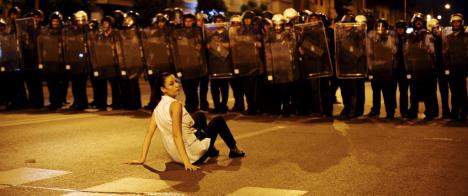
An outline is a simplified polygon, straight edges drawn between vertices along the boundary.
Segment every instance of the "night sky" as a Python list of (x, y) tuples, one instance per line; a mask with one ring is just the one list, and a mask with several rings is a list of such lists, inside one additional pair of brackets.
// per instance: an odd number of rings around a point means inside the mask
[[(459, 12), (463, 14), (465, 18), (468, 17), (468, 1), (466, 0), (407, 0), (407, 1), (409, 5), (409, 9), (413, 8), (417, 11), (419, 11), (425, 14), (441, 15), (442, 17), (442, 24), (447, 25), (448, 25), (449, 19), (450, 19), (450, 15), (453, 13)], [(451, 4), (451, 8), (450, 10), (446, 10), (443, 6), (447, 3)]]

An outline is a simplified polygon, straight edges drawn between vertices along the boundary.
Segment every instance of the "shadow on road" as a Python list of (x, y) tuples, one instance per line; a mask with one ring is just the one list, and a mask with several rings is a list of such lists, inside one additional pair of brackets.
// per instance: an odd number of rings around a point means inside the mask
[(161, 171), (154, 168), (148, 165), (144, 164), (143, 167), (151, 172), (159, 175), (161, 180), (175, 181), (180, 182), (170, 187), (178, 191), (185, 192), (196, 192), (200, 191), (200, 187), (199, 182), (208, 174), (214, 171), (219, 171), (217, 170), (226, 171), (237, 171), (241, 168), (242, 163), (241, 159), (229, 159), (227, 165), (224, 162), (227, 160), (219, 160), (216, 158), (211, 158), (205, 163), (201, 165), (202, 169), (195, 171), (185, 171), (183, 165), (178, 163), (170, 162), (165, 163), (165, 170)]

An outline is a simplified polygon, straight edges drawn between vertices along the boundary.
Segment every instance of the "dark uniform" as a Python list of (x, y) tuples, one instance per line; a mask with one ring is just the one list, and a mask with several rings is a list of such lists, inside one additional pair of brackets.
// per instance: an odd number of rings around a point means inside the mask
[(408, 117), (408, 90), (409, 82), (406, 75), (407, 75), (405, 62), (404, 55), (404, 47), (407, 38), (406, 34), (406, 30), (407, 26), (405, 22), (401, 20), (396, 23), (397, 42), (396, 65), (395, 76), (398, 84), (399, 94), (399, 109), (401, 117), (404, 118)]

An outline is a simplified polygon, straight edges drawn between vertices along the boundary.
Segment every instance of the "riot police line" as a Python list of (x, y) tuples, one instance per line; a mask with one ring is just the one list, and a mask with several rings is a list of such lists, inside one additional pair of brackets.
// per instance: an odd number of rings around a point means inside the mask
[[(153, 109), (157, 102), (159, 90), (155, 89), (157, 76), (164, 72), (172, 72), (181, 80), (186, 99), (186, 107), (189, 112), (209, 109), (207, 97), (210, 88), (214, 104), (212, 112), (223, 113), (228, 111), (227, 105), (229, 84), (233, 90), (235, 102), (231, 111), (249, 114), (314, 115), (332, 117), (336, 89), (340, 86), (344, 107), (340, 114), (341, 118), (354, 118), (364, 115), (364, 82), (370, 79), (373, 93), (373, 106), (367, 116), (376, 117), (380, 115), (380, 97), (383, 92), (387, 119), (395, 118), (397, 85), (400, 92), (399, 109), (402, 118), (418, 118), (418, 102), (423, 101), (425, 105), (425, 119), (429, 120), (439, 116), (437, 94), (437, 81), (442, 100), (442, 117), (465, 121), (467, 112), (467, 96), (466, 87), (468, 42), (461, 14), (452, 14), (450, 27), (443, 28), (434, 21), (429, 25), (421, 13), (416, 13), (411, 20), (411, 32), (407, 32), (408, 27), (406, 21), (398, 21), (392, 29), (385, 19), (379, 19), (370, 30), (363, 15), (346, 15), (333, 26), (324, 14), (306, 10), (299, 12), (289, 7), (281, 15), (266, 11), (260, 17), (249, 11), (227, 18), (222, 14), (218, 14), (209, 19), (205, 13), (186, 14), (179, 8), (167, 9), (162, 13), (156, 14), (148, 28), (142, 28), (137, 25), (139, 13), (115, 11), (101, 20), (88, 22), (86, 13), (82, 11), (75, 13), (71, 24), (63, 25), (63, 18), (59, 12), (51, 13), (48, 26), (40, 26), (41, 11), (33, 12), (23, 18), (18, 18), (20, 10), (10, 10), (8, 22), (2, 21), (1, 50), (1, 77), (8, 93), (3, 99), (4, 103), (14, 106), (29, 102), (33, 107), (40, 108), (44, 105), (41, 79), (44, 75), (50, 95), (48, 108), (54, 110), (63, 106), (70, 79), (74, 98), (72, 108), (82, 110), (89, 107), (105, 110), (107, 106), (107, 86), (110, 82), (112, 97), (112, 109), (137, 109), (142, 107), (138, 80), (143, 75), (151, 85), (151, 97), (146, 108)], [(86, 85), (89, 78), (93, 87), (93, 101), (88, 105)], [(451, 109), (448, 101), (449, 89), (451, 93)]]

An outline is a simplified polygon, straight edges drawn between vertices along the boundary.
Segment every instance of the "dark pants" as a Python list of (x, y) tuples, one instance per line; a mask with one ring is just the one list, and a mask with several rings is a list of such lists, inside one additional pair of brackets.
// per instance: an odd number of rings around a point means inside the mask
[(151, 90), (150, 99), (146, 107), (147, 109), (151, 109), (151, 110), (155, 108), (157, 103), (158, 103), (160, 98), (161, 98), (162, 94), (158, 86), (158, 80), (157, 82), (158, 76), (159, 75), (154, 75), (152, 76), (148, 76), (148, 80), (150, 87)]
[(293, 95), (293, 84), (292, 82), (290, 83), (273, 84), (274, 91), (278, 94), (270, 98), (274, 100), (273, 104), (272, 113), (275, 114), (289, 115), (293, 113), (292, 99)]
[(65, 85), (64, 83), (68, 82), (68, 81), (63, 74), (48, 74), (47, 76), (46, 74), (47, 85), (49, 93), (49, 100), (50, 104), (49, 109), (56, 109), (61, 108), (64, 102), (64, 91)]
[(380, 114), (381, 102), (381, 93), (383, 94), (384, 102), (387, 115), (387, 117), (393, 117), (395, 112), (396, 104), (396, 85), (395, 81), (380, 81), (372, 80), (371, 83), (373, 94), (373, 104), (371, 110), (371, 112), (376, 114)]
[(28, 98), (30, 103), (33, 108), (40, 108), (44, 107), (44, 97), (42, 81), (43, 81), (43, 76), (41, 72), (36, 70), (25, 70), (24, 72), (25, 80), (28, 92)]
[(236, 78), (232, 78), (230, 82), (234, 97), (235, 101), (234, 105), (232, 109), (233, 111), (238, 112), (242, 112), (245, 110), (243, 94), (241, 79), (242, 78), (237, 77)]
[(320, 101), (322, 108), (322, 114), (328, 117), (332, 117), (333, 113), (333, 102), (336, 100), (333, 100), (337, 97), (334, 97), (335, 90), (332, 89), (331, 82), (331, 78), (329, 77), (319, 78), (320, 82)]
[(92, 81), (93, 86), (94, 106), (99, 109), (106, 109), (107, 107), (107, 79), (103, 78), (93, 78)]
[(249, 114), (253, 114), (257, 113), (256, 97), (257, 95), (257, 76), (248, 76), (244, 77), (240, 77), (243, 94), (243, 96), (245, 95), (247, 101), (247, 105), (248, 107), (247, 111)]
[(190, 113), (192, 113), (198, 110), (199, 104), (198, 88), (200, 83), (200, 79), (198, 77), (197, 79), (193, 79), (185, 80), (182, 81), (182, 86), (184, 91), (185, 97), (185, 106), (186, 110)]
[(407, 76), (403, 74), (397, 77), (397, 78), (399, 93), (399, 105), (400, 113), (401, 117), (407, 117), (408, 113), (408, 89), (409, 83), (407, 78), (405, 77)]
[[(444, 73), (442, 69), (437, 75), (438, 79), (439, 90), (441, 97), (442, 109), (442, 113), (443, 117), (447, 117), (450, 113), (449, 105), (448, 102), (449, 84), (447, 77)], [(438, 105), (436, 105), (435, 111), (437, 115), (439, 113), (438, 109)], [(434, 95), (437, 96), (437, 94)]]
[(409, 112), (409, 117), (412, 118), (417, 118), (419, 101), (423, 101), (425, 105), (425, 110), (424, 115), (425, 113), (426, 118), (433, 118), (435, 113), (434, 111), (434, 107), (436, 104), (437, 100), (433, 98), (435, 97), (433, 96), (434, 88), (434, 83), (436, 83), (435, 78), (429, 78), (425, 81), (412, 81), (410, 84), (410, 103), (411, 101)]
[(74, 74), (71, 76), (72, 84), (72, 92), (74, 99), (73, 103), (72, 105), (77, 109), (84, 109), (88, 107), (88, 102), (87, 93), (86, 88), (87, 90), (87, 84), (88, 74)]
[(215, 111), (222, 112), (226, 112), (227, 110), (227, 106), (229, 91), (229, 80), (227, 79), (212, 79), (211, 82), (211, 91), (212, 97), (214, 104)]
[(231, 132), (224, 119), (220, 116), (213, 118), (207, 125), (207, 119), (204, 113), (200, 112), (197, 112), (192, 115), (192, 117), (196, 123), (192, 126), (197, 129), (203, 129), (207, 133), (207, 137), (211, 139), (209, 148), (207, 152), (200, 159), (195, 162), (195, 164), (203, 163), (209, 156), (210, 152), (216, 149), (214, 145), (216, 141), (218, 135), (220, 135), (226, 145), (231, 149), (236, 148), (236, 142)]
[[(108, 79), (110, 83), (111, 87), (112, 95), (112, 103), (111, 107), (114, 109), (118, 109), (122, 108), (122, 93), (121, 78), (119, 77), (112, 77)], [(107, 93), (106, 95), (106, 100), (107, 98)], [(106, 88), (107, 90), (107, 85)]]
[(121, 82), (122, 96), (121, 101), (122, 99), (122, 105), (125, 109), (134, 110), (141, 108), (141, 95), (139, 86), (139, 82), (138, 78), (134, 78), (136, 79), (122, 79)]
[(364, 79), (344, 79), (339, 81), (341, 81), (340, 89), (341, 88), (343, 99), (344, 108), (340, 115), (350, 117), (355, 117), (362, 116), (364, 111), (365, 93)]
[(467, 99), (467, 88), (466, 79), (464, 75), (462, 74), (454, 74), (450, 76), (450, 87), (452, 95), (451, 101), (452, 105), (452, 110), (451, 114), (452, 118), (460, 120), (465, 120), (467, 116), (468, 112)]
[(68, 89), (70, 81), (69, 75), (65, 74), (61, 74), (60, 79), (61, 77), (60, 88), (60, 99), (64, 105), (65, 104), (68, 103), (67, 99)]
[(2, 74), (5, 78), (5, 83), (6, 97), (7, 103), (9, 108), (14, 109), (18, 108), (22, 108), (26, 106), (28, 102), (26, 94), (26, 88), (25, 88), (23, 76), (21, 72), (9, 72)]
[(208, 91), (209, 79), (207, 76), (200, 78), (199, 94), (200, 102), (200, 109), (205, 111), (209, 109), (209, 104), (207, 98)]

